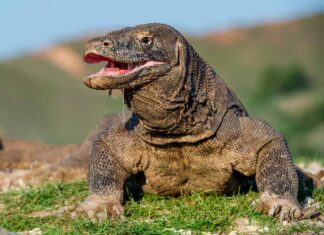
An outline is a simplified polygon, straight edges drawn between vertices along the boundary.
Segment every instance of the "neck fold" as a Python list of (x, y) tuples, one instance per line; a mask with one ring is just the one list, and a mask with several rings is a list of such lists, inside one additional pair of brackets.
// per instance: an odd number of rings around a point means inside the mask
[(187, 46), (184, 53), (178, 57), (179, 63), (166, 75), (142, 87), (126, 92), (126, 98), (127, 102), (131, 109), (139, 117), (139, 122), (134, 131), (146, 142), (157, 145), (164, 145), (174, 143), (192, 143), (204, 140), (214, 135), (220, 126), (227, 111), (231, 108), (237, 108), (243, 115), (247, 115), (241, 104), (208, 64), (201, 58), (191, 46)]

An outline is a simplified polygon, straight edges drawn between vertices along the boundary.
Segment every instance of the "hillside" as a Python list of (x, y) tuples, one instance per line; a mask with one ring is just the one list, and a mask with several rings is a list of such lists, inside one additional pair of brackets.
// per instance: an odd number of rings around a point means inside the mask
[[(324, 66), (324, 45), (321, 41), (324, 37), (324, 15), (322, 14), (287, 22), (262, 25), (251, 28), (241, 28), (219, 33), (213, 33), (200, 37), (187, 37), (202, 57), (211, 64), (231, 88), (235, 91), (246, 106), (251, 115), (264, 119), (270, 122), (287, 136), (288, 141), (295, 156), (305, 155), (319, 157), (324, 154), (324, 146), (322, 142), (324, 135)], [(79, 40), (53, 47), (47, 50), (0, 63), (0, 135), (49, 143), (80, 143), (98, 119), (106, 113), (122, 111), (122, 101), (117, 93), (117, 98), (109, 97), (106, 92), (101, 92), (88, 89), (80, 81), (90, 70), (94, 71), (98, 66), (88, 66), (83, 63), (81, 58), (85, 40)], [(277, 94), (266, 92), (267, 86), (262, 85), (266, 72), (274, 68), (288, 68), (293, 65), (304, 73), (308, 80), (307, 87), (301, 87), (291, 92)], [(268, 95), (259, 96), (263, 93)]]

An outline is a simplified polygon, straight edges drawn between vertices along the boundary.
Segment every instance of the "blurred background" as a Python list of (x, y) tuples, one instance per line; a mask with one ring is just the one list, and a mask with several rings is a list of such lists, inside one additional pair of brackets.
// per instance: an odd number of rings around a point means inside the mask
[(235, 92), (245, 105), (251, 115), (269, 122), (286, 136), (295, 160), (311, 160), (318, 159), (324, 163), (324, 1), (309, 0), (289, 1), (276, 0), (216, 1), (179, 1), (163, 0), (159, 1), (107, 0), (78, 1), (74, 0), (63, 1), (11, 1), (0, 2), (1, 13), (0, 18), (1, 29), (0, 46), (0, 136), (53, 144), (80, 143), (98, 120), (107, 113), (121, 112), (123, 104), (120, 94), (116, 93), (114, 97), (109, 97), (107, 92), (88, 89), (81, 82), (82, 78), (99, 68), (83, 63), (82, 54), (85, 43), (88, 38), (122, 27), (151, 22), (160, 22), (170, 24), (182, 32), (193, 45), (201, 56), (206, 60)]

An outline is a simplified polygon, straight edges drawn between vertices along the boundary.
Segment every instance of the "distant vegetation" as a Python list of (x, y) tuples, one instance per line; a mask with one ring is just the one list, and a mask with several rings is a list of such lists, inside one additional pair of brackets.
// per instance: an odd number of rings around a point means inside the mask
[(286, 94), (308, 88), (310, 87), (311, 79), (301, 67), (297, 65), (281, 66), (283, 65), (273, 65), (266, 68), (261, 75), (260, 84), (258, 88), (260, 95), (264, 96)]
[[(252, 28), (235, 29), (224, 33), (209, 34), (203, 37), (187, 37), (198, 52), (216, 71), (236, 93), (251, 115), (269, 122), (286, 136), (292, 152), (295, 158), (301, 157), (311, 159), (324, 157), (324, 147), (323, 143), (324, 135), (324, 65), (324, 14), (283, 23), (262, 25)], [(57, 144), (81, 142), (100, 117), (107, 113), (122, 111), (122, 99), (117, 93), (117, 98), (108, 97), (107, 93), (88, 89), (81, 83), (82, 75), (75, 75), (87, 71), (95, 71), (99, 66), (82, 66), (82, 54), (85, 43), (84, 39), (64, 44), (56, 54), (59, 55), (59, 61), (80, 58), (78, 73), (59, 64), (53, 50), (35, 55), (31, 55), (0, 63), (0, 134), (12, 137)], [(62, 58), (68, 52), (69, 56)], [(266, 97), (261, 98), (260, 94)]]
[[(289, 65), (271, 65), (265, 68), (260, 74), (259, 83), (254, 94), (256, 98), (252, 103), (253, 107), (257, 107), (261, 109), (264, 107), (278, 106), (274, 102), (282, 102), (278, 105), (281, 108), (273, 109), (274, 122), (285, 135), (293, 148), (293, 152), (305, 156), (322, 152), (323, 148), (314, 148), (314, 146), (309, 140), (305, 140), (305, 133), (310, 133), (317, 128), (324, 124), (324, 101), (321, 95), (313, 98), (309, 93), (315, 90), (312, 86), (312, 79), (300, 65), (291, 64)], [(305, 99), (308, 100), (305, 105)], [(274, 120), (278, 120), (277, 124)], [(295, 102), (293, 100), (295, 96)]]

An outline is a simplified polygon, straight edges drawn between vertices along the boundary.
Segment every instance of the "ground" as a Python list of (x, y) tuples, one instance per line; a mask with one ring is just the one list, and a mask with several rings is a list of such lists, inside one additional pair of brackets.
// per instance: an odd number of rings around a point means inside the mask
[[(68, 215), (60, 213), (60, 208), (75, 205), (82, 201), (88, 193), (86, 181), (75, 181), (70, 183), (60, 183), (46, 182), (42, 186), (19, 191), (8, 192), (0, 195), (0, 227), (23, 234), (187, 234), (232, 234), (296, 234), (300, 232), (313, 231), (309, 234), (318, 234), (324, 230), (323, 222), (303, 221), (290, 224), (285, 221), (283, 225), (278, 220), (254, 211), (250, 207), (251, 202), (258, 197), (256, 192), (250, 192), (244, 195), (222, 196), (199, 194), (194, 194), (189, 196), (171, 197), (161, 197), (145, 194), (140, 203), (131, 199), (126, 202), (126, 219), (116, 219), (99, 224), (86, 218), (71, 219)], [(317, 189), (314, 194), (315, 203), (312, 205), (317, 207), (324, 214), (324, 189)]]

